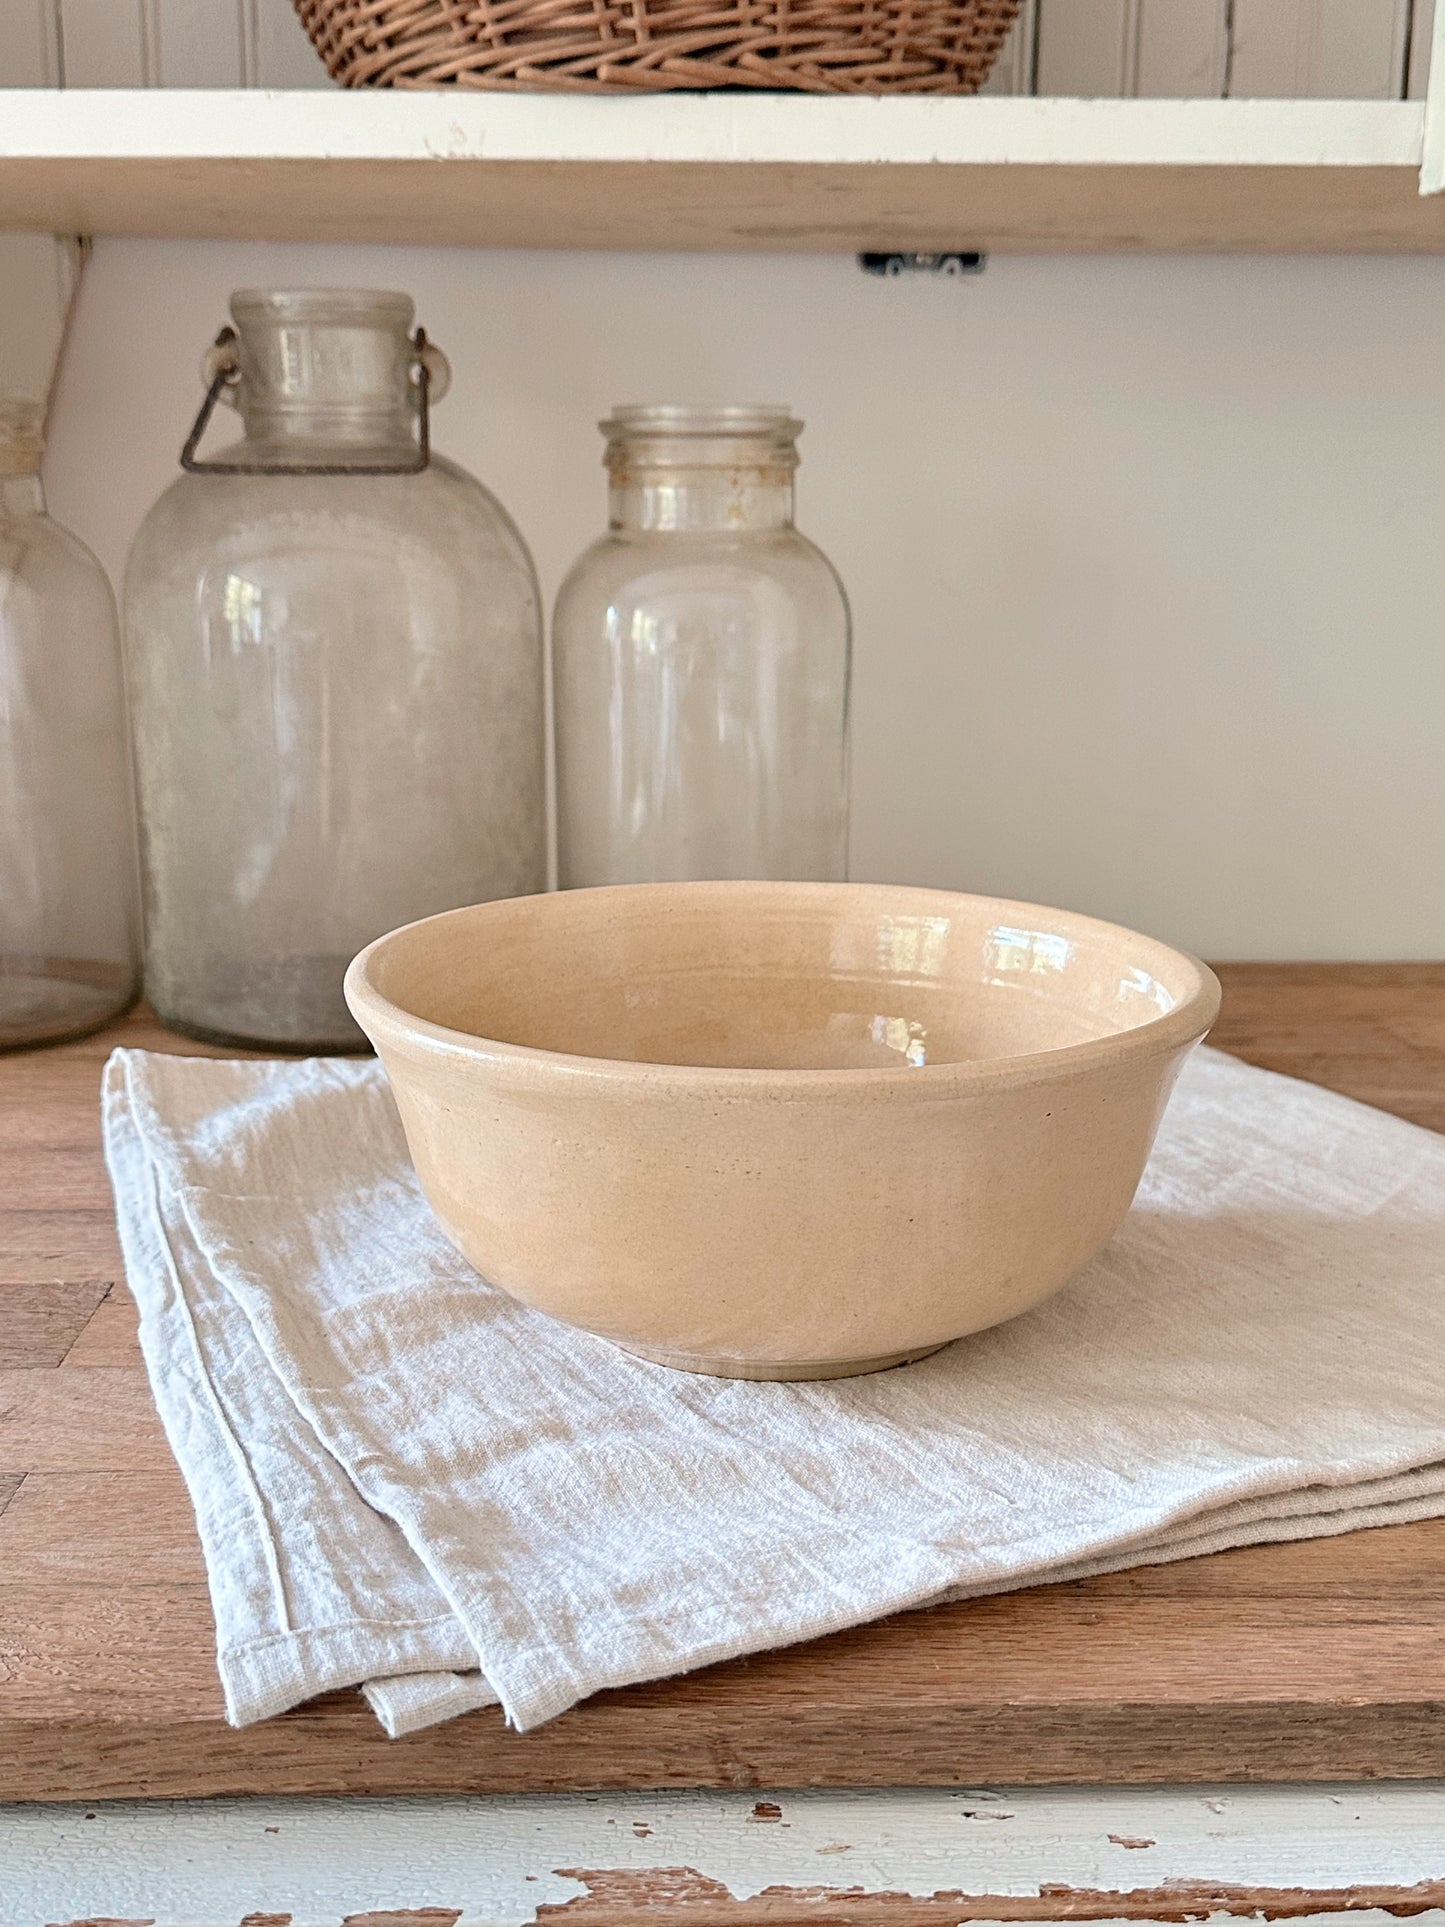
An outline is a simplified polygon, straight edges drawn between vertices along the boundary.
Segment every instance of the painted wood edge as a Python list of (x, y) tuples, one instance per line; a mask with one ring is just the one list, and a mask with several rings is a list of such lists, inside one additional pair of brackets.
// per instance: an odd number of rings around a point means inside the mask
[(1420, 192), (1423, 197), (1445, 192), (1445, 5), (1436, 4), (1432, 18), (1429, 63), (1425, 84), (1425, 108), (1423, 129)]
[(584, 1927), (920, 1927), (980, 1921), (1410, 1918), (1445, 1907), (1441, 1839), (1445, 1829), (1445, 1787), (1131, 1789), (1094, 1785), (1072, 1790), (979, 1787), (948, 1794), (898, 1787), (864, 1795), (696, 1792), (644, 1797), (354, 1801), (238, 1800), (0, 1813), (0, 1854), (8, 1873), (0, 1914), (7, 1922), (141, 1920), (163, 1927), (286, 1927), (513, 1927), (574, 1919)]
[(0, 159), (313, 161), (566, 162), (851, 165), (1032, 165), (1248, 168), (1413, 168), (1420, 165), (1426, 107), (1417, 101), (1097, 100), (993, 96), (959, 100), (706, 95), (624, 100), (506, 95), (266, 91), (0, 90)]

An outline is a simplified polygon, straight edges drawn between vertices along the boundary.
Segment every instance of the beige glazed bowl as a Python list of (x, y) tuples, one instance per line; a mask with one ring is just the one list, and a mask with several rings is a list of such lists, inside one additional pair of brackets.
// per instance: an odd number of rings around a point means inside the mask
[(1219, 984), (1198, 960), (1125, 929), (1053, 909), (909, 887), (723, 882), (624, 886), (494, 902), (416, 922), (373, 943), (349, 967), (345, 993), (388, 1073), (420, 1181), (444, 1229), (480, 1273), (522, 1301), (659, 1363), (712, 1374), (785, 1379), (836, 1377), (904, 1362), (1031, 1308), (1063, 1286), (1112, 1236), (1129, 1208), (1178, 1069), (1218, 1013)]

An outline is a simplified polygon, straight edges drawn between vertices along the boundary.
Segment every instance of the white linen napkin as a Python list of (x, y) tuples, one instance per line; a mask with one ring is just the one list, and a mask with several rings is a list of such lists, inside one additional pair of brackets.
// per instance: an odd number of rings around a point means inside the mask
[(811, 1637), (908, 1607), (1266, 1540), (1299, 1538), (1445, 1513), (1445, 1137), (1205, 1049), (1186, 1067), (1129, 1220), (1107, 1252), (1050, 1304), (906, 1368), (857, 1379), (794, 1385), (698, 1378), (648, 1364), (522, 1307), (476, 1276), (439, 1231), (417, 1187), (382, 1071), (373, 1060), (225, 1061), (117, 1050), (104, 1072), (103, 1124), (125, 1258), (156, 1402), (193, 1499), (208, 1569), (228, 1716), (243, 1725), (325, 1690), (357, 1682), (393, 1734), (497, 1699), (518, 1728), (532, 1727), (596, 1691)]

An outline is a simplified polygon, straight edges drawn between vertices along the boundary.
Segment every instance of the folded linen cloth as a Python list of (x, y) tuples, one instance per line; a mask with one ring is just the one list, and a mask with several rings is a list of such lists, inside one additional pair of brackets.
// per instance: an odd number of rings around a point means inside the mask
[(1445, 1513), (1445, 1137), (1205, 1049), (1186, 1067), (1129, 1220), (1108, 1251), (1048, 1305), (899, 1371), (797, 1386), (699, 1378), (651, 1365), (527, 1309), (476, 1277), (438, 1229), (418, 1189), (381, 1068), (372, 1060), (223, 1061), (117, 1050), (104, 1072), (103, 1124), (125, 1258), (156, 1402), (195, 1506), (210, 1582), (228, 1717), (244, 1725), (330, 1688), (358, 1682), (392, 1734), (496, 1700), (523, 1730), (599, 1690), (818, 1635), (907, 1607), (1211, 1551)]

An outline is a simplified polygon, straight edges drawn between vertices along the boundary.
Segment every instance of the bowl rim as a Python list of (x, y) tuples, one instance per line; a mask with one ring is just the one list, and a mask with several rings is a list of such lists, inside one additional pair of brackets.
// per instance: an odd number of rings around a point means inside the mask
[[(1174, 1053), (1200, 1041), (1217, 1018), (1223, 991), (1212, 969), (1194, 954), (1123, 925), (1081, 913), (1017, 899), (904, 884), (708, 880), (687, 882), (606, 885), (493, 900), (448, 910), (402, 925), (373, 940), (354, 957), (345, 974), (344, 992), (353, 1016), (381, 1055), (394, 1048), (507, 1070), (531, 1083), (579, 1080), (591, 1084), (730, 1094), (739, 1098), (869, 1093), (932, 1100), (964, 1090), (1031, 1084), (1111, 1061)], [(553, 1051), (453, 1029), (409, 1012), (379, 991), (370, 977), (373, 963), (392, 942), (425, 925), (474, 916), (496, 907), (563, 897), (686, 892), (743, 894), (761, 890), (782, 896), (846, 894), (861, 901), (910, 899), (985, 908), (989, 915), (1046, 918), (1070, 931), (1124, 937), (1182, 968), (1190, 987), (1173, 1009), (1128, 1029), (1052, 1049), (984, 1059), (960, 1059), (920, 1065), (803, 1068), (672, 1064)]]

